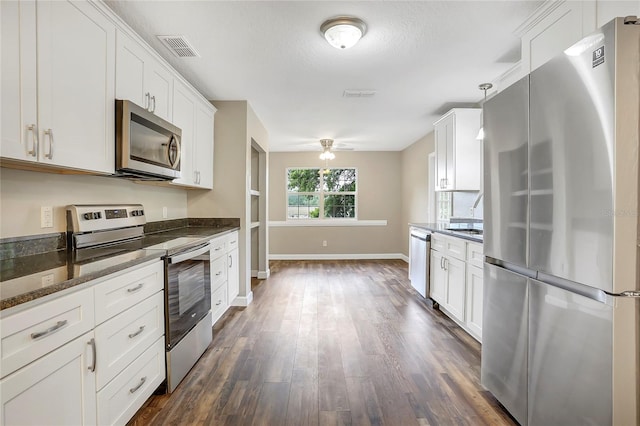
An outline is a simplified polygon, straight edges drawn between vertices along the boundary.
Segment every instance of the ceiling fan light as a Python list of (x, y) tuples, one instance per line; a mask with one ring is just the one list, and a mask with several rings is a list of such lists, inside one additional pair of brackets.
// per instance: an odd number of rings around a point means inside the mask
[(346, 49), (355, 45), (364, 35), (366, 30), (366, 26), (364, 22), (358, 18), (346, 17), (341, 17), (325, 21), (321, 26), (321, 31), (328, 43), (334, 47), (340, 49)]

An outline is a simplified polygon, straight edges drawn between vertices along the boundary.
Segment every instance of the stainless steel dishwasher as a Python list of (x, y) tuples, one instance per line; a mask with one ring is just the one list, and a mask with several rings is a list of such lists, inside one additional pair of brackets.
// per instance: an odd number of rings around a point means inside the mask
[(411, 227), (410, 232), (410, 254), (409, 277), (411, 284), (418, 293), (428, 299), (430, 290), (429, 275), (429, 266), (431, 233), (423, 229)]

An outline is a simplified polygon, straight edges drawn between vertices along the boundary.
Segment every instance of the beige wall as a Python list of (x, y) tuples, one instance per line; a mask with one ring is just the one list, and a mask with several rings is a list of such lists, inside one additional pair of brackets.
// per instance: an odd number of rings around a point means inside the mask
[(252, 139), (268, 152), (268, 136), (267, 131), (246, 101), (212, 101), (216, 108), (214, 138), (214, 189), (210, 191), (189, 191), (188, 196), (188, 217), (239, 217), (241, 229), (239, 233), (240, 297), (246, 297), (251, 291), (250, 281), (251, 265), (251, 234), (248, 230), (251, 219), (251, 206), (249, 193), (251, 164), (251, 143)]
[[(0, 168), (0, 238), (43, 234), (66, 231), (66, 206), (70, 204), (121, 203), (139, 203), (144, 205), (148, 221), (162, 221), (162, 207), (168, 207), (168, 219), (187, 218), (187, 195), (185, 190), (180, 188), (170, 188), (153, 185), (136, 183), (124, 179), (97, 176), (53, 174)], [(53, 228), (40, 228), (40, 206), (53, 206), (54, 222)]]
[(409, 235), (408, 223), (424, 223), (428, 221), (428, 158), (429, 154), (435, 151), (434, 133), (432, 132), (420, 139), (403, 151), (401, 156), (402, 166), (402, 194), (401, 241), (402, 253), (408, 256), (409, 244)]
[[(355, 167), (358, 171), (358, 179), (357, 212), (359, 220), (387, 220), (387, 226), (321, 227), (270, 227), (270, 255), (305, 254), (395, 254), (402, 252), (400, 232), (401, 226), (401, 152), (355, 152), (337, 151), (335, 159), (330, 161), (330, 167)], [(269, 204), (269, 216), (271, 221), (286, 221), (286, 168), (291, 167), (323, 167), (324, 163), (318, 158), (319, 152), (287, 153), (271, 152), (269, 162)], [(322, 246), (322, 240), (327, 240), (327, 247)]]

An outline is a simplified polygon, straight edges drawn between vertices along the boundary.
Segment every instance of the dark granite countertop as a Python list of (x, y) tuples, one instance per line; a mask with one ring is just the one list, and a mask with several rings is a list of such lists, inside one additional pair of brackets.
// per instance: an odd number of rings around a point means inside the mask
[[(60, 234), (51, 234), (39, 237), (11, 238), (0, 241), (0, 252), (3, 256), (0, 260), (0, 311), (15, 307), (63, 291), (79, 286), (88, 282), (155, 259), (160, 259), (167, 254), (166, 249), (148, 248), (181, 237), (198, 237), (202, 239), (194, 243), (198, 244), (239, 229), (239, 220), (193, 219), (182, 219), (178, 220), (148, 223), (145, 227), (145, 235), (143, 239), (98, 249), (84, 249), (79, 252), (68, 250), (65, 245), (60, 243), (61, 238)], [(39, 252), (43, 248), (56, 250)]]
[[(483, 234), (474, 233), (482, 230), (482, 223), (409, 223), (409, 226), (424, 229), (433, 232), (460, 238), (470, 241), (479, 243), (483, 243)], [(446, 228), (469, 229), (474, 229), (474, 232), (470, 232), (458, 231)]]

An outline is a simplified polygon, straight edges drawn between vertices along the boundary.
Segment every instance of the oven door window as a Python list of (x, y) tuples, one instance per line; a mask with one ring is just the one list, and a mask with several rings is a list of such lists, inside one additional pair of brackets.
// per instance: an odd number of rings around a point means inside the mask
[(211, 290), (209, 252), (201, 256), (174, 264), (168, 264), (168, 322), (167, 344), (171, 347), (178, 343), (208, 312), (211, 306)]
[(178, 273), (178, 305), (179, 315), (182, 316), (200, 301), (204, 299), (205, 295), (205, 283), (203, 279), (205, 273), (204, 262), (197, 262), (188, 268)]

